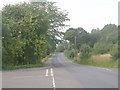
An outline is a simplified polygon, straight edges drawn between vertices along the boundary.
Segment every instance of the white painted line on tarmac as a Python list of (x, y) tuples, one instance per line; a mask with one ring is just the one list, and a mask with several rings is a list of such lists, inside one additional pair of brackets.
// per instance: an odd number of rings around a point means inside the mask
[(113, 70), (107, 69), (105, 70), (110, 71), (111, 71)]
[(51, 67), (51, 76), (53, 76), (53, 69)]
[(56, 86), (55, 81), (53, 70), (51, 67), (51, 70), (52, 82), (54, 90), (55, 90)]
[(105, 68), (97, 67), (98, 69), (102, 69), (108, 71), (112, 71), (112, 70)]
[(56, 87), (55, 84), (55, 80), (53, 76), (52, 80), (53, 78), (53, 87), (55, 88)]
[(49, 72), (47, 68), (46, 71), (46, 75), (44, 76), (48, 76), (48, 72)]

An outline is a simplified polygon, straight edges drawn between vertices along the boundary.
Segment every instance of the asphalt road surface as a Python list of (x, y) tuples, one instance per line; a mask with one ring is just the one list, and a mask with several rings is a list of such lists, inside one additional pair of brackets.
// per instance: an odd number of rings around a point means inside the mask
[(3, 71), (2, 76), (2, 88), (54, 88), (52, 89), (59, 88), (118, 88), (118, 71), (117, 69), (109, 68), (110, 69), (106, 68), (95, 67), (91, 66), (83, 65), (76, 64), (70, 61), (69, 61), (65, 58), (63, 53), (56, 53), (50, 58), (49, 59), (46, 63), (44, 67), (40, 68), (23, 69), (11, 71)]

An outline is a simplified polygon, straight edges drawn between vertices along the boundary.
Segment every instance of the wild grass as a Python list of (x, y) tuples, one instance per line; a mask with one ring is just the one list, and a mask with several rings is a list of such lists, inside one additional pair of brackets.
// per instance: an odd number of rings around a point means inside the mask
[(101, 55), (94, 55), (90, 57), (92, 58), (86, 59), (82, 59), (78, 58), (80, 59), (74, 58), (70, 58), (68, 57), (67, 56), (66, 51), (64, 55), (66, 55), (64, 56), (68, 58), (66, 59), (68, 59), (74, 62), (75, 63), (82, 64), (83, 65), (87, 65), (101, 67), (114, 68), (120, 68), (120, 63), (118, 66), (119, 60), (112, 60), (114, 59), (110, 56), (112, 55), (107, 54)]
[(76, 63), (87, 65), (95, 66), (102, 67), (116, 68), (118, 68), (118, 60), (116, 60), (116, 61), (111, 59), (107, 60), (109, 59), (105, 60), (106, 59), (103, 60), (99, 59), (95, 60), (91, 59), (87, 59), (85, 60), (76, 60), (78, 61), (74, 60), (75, 64)]

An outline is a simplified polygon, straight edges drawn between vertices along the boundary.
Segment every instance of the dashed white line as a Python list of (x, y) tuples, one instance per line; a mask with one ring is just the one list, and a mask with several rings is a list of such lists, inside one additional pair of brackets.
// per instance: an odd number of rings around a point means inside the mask
[(53, 69), (51, 67), (51, 76), (53, 76)]
[(49, 72), (47, 68), (46, 71), (46, 75), (44, 76), (48, 76), (48, 72)]
[(52, 82), (54, 90), (55, 90), (56, 86), (54, 76), (52, 67), (51, 70)]
[(53, 87), (55, 88), (56, 87), (55, 84), (55, 80), (53, 76), (52, 80), (53, 78)]
[(33, 76), (21, 76), (19, 77), (14, 77), (14, 79), (21, 78), (28, 78)]

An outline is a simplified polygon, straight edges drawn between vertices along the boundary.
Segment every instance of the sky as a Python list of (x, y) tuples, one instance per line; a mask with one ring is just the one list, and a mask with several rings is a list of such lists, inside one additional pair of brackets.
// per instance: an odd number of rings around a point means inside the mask
[[(68, 17), (70, 20), (67, 24), (74, 28), (81, 27), (85, 30), (89, 32), (91, 32), (92, 29), (100, 28), (101, 29), (107, 24), (114, 24), (118, 25), (118, 1), (120, 0), (48, 0), (50, 1), (54, 1), (58, 3), (56, 5), (63, 10), (67, 10), (69, 12)], [(12, 4), (20, 2), (28, 1), (30, 0), (3, 0), (1, 1), (0, 2), (0, 8), (1, 8), (6, 4)]]

